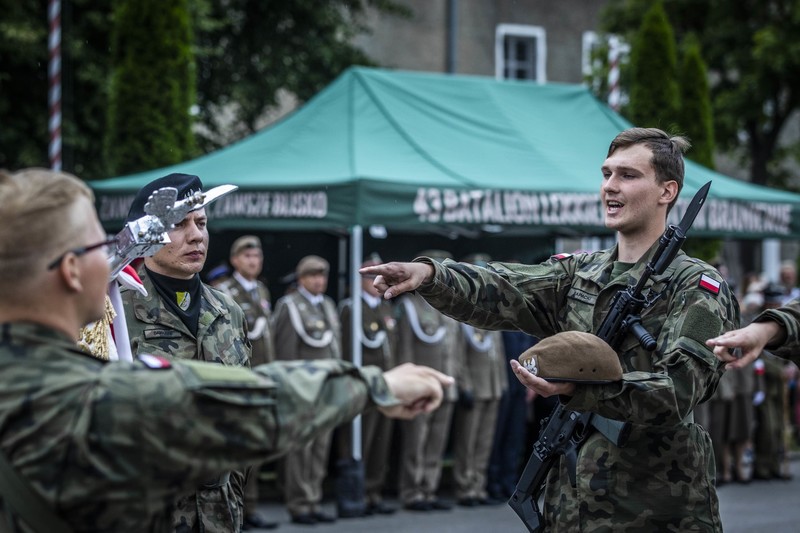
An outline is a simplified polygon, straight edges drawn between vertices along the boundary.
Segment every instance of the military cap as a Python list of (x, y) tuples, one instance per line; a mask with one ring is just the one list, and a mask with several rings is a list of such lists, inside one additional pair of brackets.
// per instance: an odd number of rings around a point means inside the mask
[(377, 265), (383, 263), (383, 261), (379, 254), (375, 252), (373, 252), (362, 261), (361, 268), (365, 267)]
[(329, 271), (329, 263), (323, 258), (316, 255), (310, 255), (302, 258), (298, 263), (295, 271), (297, 279), (307, 275), (320, 273), (327, 274)]
[(262, 249), (260, 238), (252, 235), (246, 235), (238, 238), (232, 244), (230, 251), (230, 257), (233, 257), (237, 255), (241, 252), (247, 249), (253, 248)]
[[(189, 197), (198, 192), (202, 191), (203, 186), (199, 177), (195, 175), (177, 173), (173, 173), (154, 180), (141, 188), (136, 195), (129, 210), (126, 220), (128, 222), (133, 221), (145, 216), (144, 208), (153, 192), (162, 188), (169, 187), (177, 189), (177, 200), (181, 200)], [(196, 207), (195, 210), (202, 208), (205, 204)]]
[(773, 283), (769, 283), (763, 292), (764, 302), (765, 305), (780, 305), (783, 303), (784, 295), (781, 287)]
[(482, 267), (486, 267), (491, 260), (491, 258), (488, 254), (482, 253), (473, 253), (466, 256), (462, 259), (462, 262), (469, 263), (478, 266)]
[(417, 256), (420, 257), (428, 257), (432, 259), (440, 262), (446, 259), (452, 259), (453, 257), (451, 253), (444, 250), (434, 249), (428, 249), (420, 252)]
[(593, 334), (576, 331), (560, 332), (542, 340), (519, 356), (519, 362), (532, 373), (548, 381), (556, 382), (597, 383), (606, 383), (621, 380), (623, 372), (618, 355), (608, 344)]

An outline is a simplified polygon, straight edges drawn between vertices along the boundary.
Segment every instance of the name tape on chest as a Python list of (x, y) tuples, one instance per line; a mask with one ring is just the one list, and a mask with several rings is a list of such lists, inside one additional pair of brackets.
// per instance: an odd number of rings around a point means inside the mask
[(703, 289), (715, 295), (719, 294), (721, 286), (721, 282), (703, 273), (700, 278), (698, 286)]

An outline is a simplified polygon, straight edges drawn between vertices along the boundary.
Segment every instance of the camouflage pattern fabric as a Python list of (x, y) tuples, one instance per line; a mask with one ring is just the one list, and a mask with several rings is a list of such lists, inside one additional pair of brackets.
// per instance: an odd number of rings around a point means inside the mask
[[(283, 362), (260, 366), (254, 372), (244, 368), (165, 359), (169, 368), (151, 368), (139, 361), (106, 363), (88, 356), (64, 335), (43, 326), (26, 323), (4, 323), (0, 325), (0, 448), (20, 475), (77, 532), (110, 533), (171, 531), (170, 507), (176, 497), (229, 470), (243, 469), (246, 465), (271, 460), (298, 444), (353, 418), (370, 400), (379, 405), (396, 405), (377, 367), (358, 368), (339, 360)], [(0, 505), (0, 523), (7, 523)]]
[[(133, 355), (148, 354), (200, 360), (238, 366), (249, 366), (250, 345), (242, 310), (229, 296), (204, 284), (201, 285), (201, 305), (196, 338), (179, 317), (168, 308), (159, 295), (146, 271), (142, 269), (141, 278), (148, 295), (143, 297), (138, 291), (125, 290), (121, 292)], [(195, 492), (184, 495), (176, 501), (173, 517), (174, 531), (180, 533), (195, 531), (226, 533), (240, 530), (243, 520), (245, 472), (234, 471), (203, 482)]]
[(785, 358), (800, 365), (800, 299), (796, 299), (779, 308), (767, 310), (763, 312), (756, 317), (755, 322), (769, 321), (775, 321), (782, 325), (786, 333), (786, 339), (778, 346), (769, 345), (765, 348), (775, 355)]
[[(577, 487), (571, 487), (564, 461), (549, 473), (543, 509), (547, 531), (721, 531), (712, 446), (706, 430), (690, 421), (693, 408), (713, 394), (723, 369), (704, 341), (739, 326), (738, 305), (721, 275), (708, 265), (680, 253), (662, 276), (653, 276), (646, 286), (663, 295), (643, 314), (643, 324), (658, 342), (656, 352), (646, 352), (631, 335), (618, 350), (624, 373), (622, 382), (599, 385), (581, 385), (565, 406), (571, 410), (596, 412), (605, 417), (633, 422), (633, 429), (628, 445), (619, 449), (597, 432), (589, 437), (577, 455)], [(595, 253), (555, 257), (539, 265), (491, 263), (487, 269), (450, 261), (435, 265), (435, 278), (417, 290), (435, 307), (459, 320), (484, 329), (518, 329), (541, 338), (568, 330), (594, 332), (598, 328), (614, 295), (641, 275), (657, 243), (629, 271), (609, 280), (617, 253), (616, 248)], [(717, 295), (699, 287), (703, 274), (720, 282)]]

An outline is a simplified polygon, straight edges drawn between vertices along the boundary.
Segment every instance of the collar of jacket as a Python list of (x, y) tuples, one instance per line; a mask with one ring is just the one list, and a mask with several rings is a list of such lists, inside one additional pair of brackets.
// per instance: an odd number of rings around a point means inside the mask
[[(160, 324), (180, 331), (193, 337), (181, 320), (171, 311), (161, 299), (154, 286), (152, 280), (142, 271), (141, 276), (142, 282), (147, 291), (148, 295), (144, 296), (136, 291), (133, 296), (133, 301), (142, 305), (134, 305), (134, 313), (137, 319), (143, 322), (153, 324)], [(228, 310), (210, 287), (201, 282), (201, 305), (198, 329), (198, 337), (217, 317), (228, 314)], [(156, 308), (159, 313), (152, 313)]]

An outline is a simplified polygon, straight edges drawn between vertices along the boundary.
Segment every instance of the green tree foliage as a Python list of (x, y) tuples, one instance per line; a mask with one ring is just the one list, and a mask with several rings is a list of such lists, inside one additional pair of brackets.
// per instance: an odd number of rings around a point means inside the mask
[[(352, 44), (352, 37), (367, 31), (366, 19), (373, 10), (403, 16), (410, 14), (407, 8), (392, 0), (188, 0), (194, 37), (193, 46), (197, 68), (194, 83), (199, 112), (194, 121), (208, 134), (197, 139), (204, 152), (257, 129), (260, 117), (276, 103), (278, 90), (282, 88), (296, 94), (301, 101), (307, 100), (351, 64), (370, 64), (370, 59)], [(111, 73), (110, 36), (113, 6), (119, 3), (106, 0), (68, 0), (62, 2), (63, 155), (64, 169), (90, 179), (113, 176), (103, 163), (103, 141), (109, 120), (107, 113)], [(48, 164), (47, 51), (47, 2), (43, 0), (0, 0), (0, 135), (0, 167), (15, 168)], [(233, 135), (216, 121), (218, 112), (234, 112)], [(150, 31), (147, 36), (154, 47), (161, 47), (157, 40), (174, 38), (169, 32)], [(125, 141), (139, 142), (130, 129)], [(133, 2), (142, 9), (152, 2)], [(169, 3), (157, 2), (160, 9)]]
[[(742, 154), (742, 162), (749, 165), (752, 182), (784, 187), (787, 174), (785, 159), (790, 155), (800, 153), (800, 147), (793, 145), (781, 147), (778, 143), (789, 119), (800, 106), (800, 40), (800, 2), (796, 0), (670, 0), (664, 5), (679, 40), (690, 31), (699, 35), (704, 57), (710, 72), (716, 145), (727, 152)], [(603, 16), (605, 30), (630, 35), (629, 29), (637, 27), (652, 0), (610, 0)]]
[(222, 129), (227, 126), (216, 121), (222, 109), (234, 114), (238, 126), (235, 136), (242, 136), (256, 131), (265, 112), (276, 104), (278, 91), (283, 89), (295, 94), (301, 102), (309, 99), (351, 65), (374, 65), (367, 55), (353, 45), (353, 37), (368, 31), (365, 20), (371, 7), (386, 13), (404, 16), (410, 15), (408, 9), (391, 0), (331, 0), (324, 2), (316, 0), (196, 0), (196, 15), (202, 22), (197, 27), (198, 63), (198, 99), (201, 121), (208, 133), (202, 141), (204, 149), (211, 149), (229, 140), (230, 134)]
[(680, 98), (680, 110), (678, 116), (678, 124), (681, 131), (691, 139), (692, 147), (688, 155), (692, 160), (709, 168), (714, 169), (714, 134), (707, 68), (702, 58), (699, 43), (695, 35), (690, 33), (684, 40), (679, 74)]
[(113, 174), (131, 173), (180, 162), (194, 155), (194, 139), (191, 127), (190, 107), (194, 104), (195, 75), (188, 7), (188, 0), (177, 0), (165, 3), (159, 0), (121, 0), (115, 9), (112, 41), (113, 67), (108, 112), (108, 128), (104, 146), (109, 171)]
[(674, 35), (661, 2), (657, 0), (648, 10), (633, 40), (629, 67), (631, 72), (630, 101), (623, 112), (635, 125), (645, 127), (658, 127), (665, 130), (673, 130), (679, 107), (679, 90), (677, 80), (677, 56)]
[[(17, 0), (0, 0), (0, 61), (0, 143), (0, 168), (18, 168), (26, 166), (48, 166), (47, 144), (48, 140), (48, 91), (47, 68), (48, 57), (47, 36), (48, 29), (46, 10), (29, 2), (22, 3)], [(21, 102), (28, 101), (36, 105), (20, 106)]]

